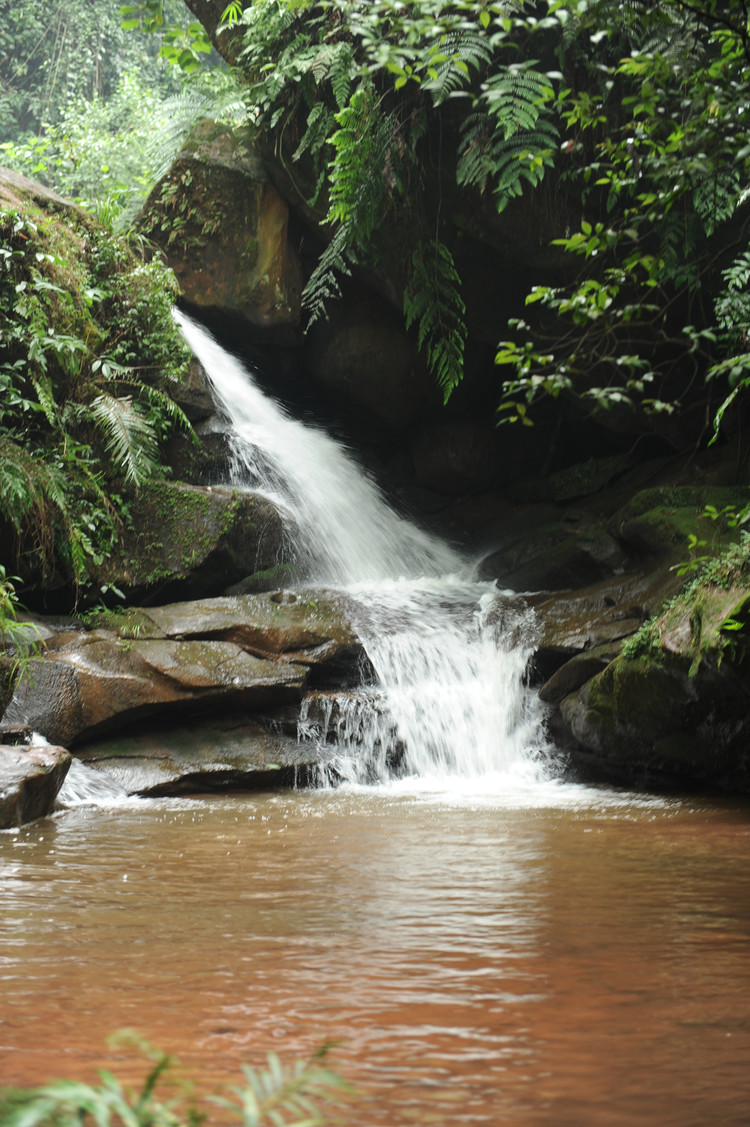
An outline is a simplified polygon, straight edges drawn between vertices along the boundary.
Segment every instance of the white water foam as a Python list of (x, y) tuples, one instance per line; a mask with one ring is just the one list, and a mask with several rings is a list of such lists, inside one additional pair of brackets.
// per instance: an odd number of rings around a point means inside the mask
[(509, 593), (498, 592), (492, 584), (472, 581), (470, 562), (457, 551), (395, 512), (375, 483), (340, 444), (322, 430), (302, 424), (260, 390), (249, 371), (188, 317), (174, 314), (186, 340), (207, 373), (218, 408), (227, 420), (235, 453), (235, 484), (267, 495), (288, 516), (305, 582), (334, 586), (344, 593), (351, 619), (377, 675), (377, 687), (332, 699), (326, 716), (317, 704), (315, 720), (303, 703), (299, 737), (337, 744), (338, 754), (331, 767), (336, 777), (351, 782), (382, 782), (394, 775), (422, 778), (507, 778), (509, 771), (538, 774), (528, 754), (541, 743), (540, 707), (524, 687), (524, 673), (533, 650), (534, 616)]
[(82, 761), (74, 757), (65, 779), (57, 797), (57, 805), (66, 808), (85, 805), (108, 806), (120, 806), (141, 801), (129, 795), (126, 789), (109, 775), (86, 766)]

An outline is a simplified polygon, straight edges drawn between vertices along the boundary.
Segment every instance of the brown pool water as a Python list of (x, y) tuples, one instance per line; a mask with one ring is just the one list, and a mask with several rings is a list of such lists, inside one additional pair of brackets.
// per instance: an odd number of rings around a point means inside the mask
[(261, 1065), (270, 1049), (286, 1059), (304, 1056), (325, 1041), (337, 1041), (330, 1063), (357, 1088), (358, 1096), (337, 1122), (353, 1125), (486, 1124), (522, 1127), (747, 1125), (750, 1121), (750, 808), (729, 800), (666, 800), (548, 785), (505, 799), (387, 791), (299, 792), (132, 804), (110, 809), (81, 807), (0, 837), (0, 1084), (31, 1084), (62, 1076), (92, 1080), (101, 1066), (132, 1082), (145, 1070), (135, 1049), (105, 1044), (110, 1033), (128, 1026), (176, 1056), (204, 1092), (238, 1080), (240, 1062)]

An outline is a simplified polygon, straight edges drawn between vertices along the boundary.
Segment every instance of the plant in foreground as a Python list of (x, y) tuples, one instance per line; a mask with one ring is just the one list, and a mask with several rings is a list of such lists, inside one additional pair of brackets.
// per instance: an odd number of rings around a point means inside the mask
[[(37, 1088), (0, 1090), (0, 1127), (153, 1127), (198, 1127), (210, 1117), (199, 1109), (191, 1092), (168, 1076), (175, 1062), (167, 1055), (153, 1048), (132, 1033), (118, 1035), (134, 1042), (153, 1062), (139, 1091), (125, 1091), (119, 1081), (108, 1071), (100, 1071), (100, 1084), (91, 1085), (63, 1079)], [(221, 1119), (226, 1123), (227, 1113), (244, 1127), (318, 1127), (326, 1122), (317, 1104), (323, 1100), (334, 1104), (348, 1088), (344, 1081), (322, 1064), (328, 1046), (323, 1046), (311, 1059), (285, 1064), (273, 1053), (268, 1054), (266, 1067), (258, 1070), (243, 1065), (245, 1084), (231, 1088), (231, 1098), (211, 1097), (211, 1101), (224, 1109)], [(165, 1100), (157, 1089), (166, 1079), (177, 1094)]]

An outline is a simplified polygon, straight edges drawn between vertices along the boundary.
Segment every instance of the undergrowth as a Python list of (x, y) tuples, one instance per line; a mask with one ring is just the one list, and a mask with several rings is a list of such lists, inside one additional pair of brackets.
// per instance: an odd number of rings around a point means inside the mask
[[(191, 1089), (174, 1076), (175, 1061), (130, 1032), (117, 1035), (117, 1041), (133, 1041), (153, 1062), (139, 1090), (128, 1090), (108, 1071), (101, 1071), (98, 1085), (63, 1079), (35, 1088), (0, 1090), (0, 1124), (4, 1127), (197, 1127), (212, 1120), (210, 1111), (199, 1106)], [(209, 1097), (209, 1104), (221, 1109), (220, 1120), (224, 1124), (229, 1119), (246, 1127), (321, 1127), (326, 1121), (321, 1104), (330, 1109), (338, 1105), (350, 1089), (340, 1077), (324, 1065), (325, 1046), (310, 1059), (285, 1064), (274, 1053), (268, 1054), (266, 1067), (258, 1069), (242, 1066), (243, 1082), (229, 1089), (228, 1094)]]

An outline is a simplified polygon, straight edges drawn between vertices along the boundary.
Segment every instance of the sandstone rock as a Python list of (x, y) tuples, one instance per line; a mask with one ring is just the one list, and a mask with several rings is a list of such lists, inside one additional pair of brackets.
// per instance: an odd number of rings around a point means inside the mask
[(71, 755), (63, 747), (32, 745), (0, 745), (0, 829), (13, 828), (48, 815), (53, 811), (56, 798), (71, 764)]
[(538, 661), (548, 676), (563, 663), (579, 653), (613, 643), (633, 633), (645, 619), (658, 612), (664, 602), (680, 588), (684, 581), (665, 565), (652, 571), (612, 577), (582, 589), (527, 597), (528, 602), (534, 607), (539, 625)]
[(221, 598), (99, 614), (95, 629), (52, 636), (45, 652), (33, 659), (18, 683), (3, 722), (29, 724), (51, 741), (74, 747), (103, 733), (131, 728), (150, 718), (174, 718), (215, 708), (260, 710), (300, 701), (305, 686), (345, 686), (360, 683), (364, 654), (343, 609), (327, 592), (307, 591)]
[(185, 297), (195, 308), (216, 310), (239, 317), (253, 327), (255, 338), (276, 344), (298, 343), (302, 274), (297, 255), (288, 238), (289, 208), (267, 177), (262, 163), (253, 151), (249, 130), (234, 130), (211, 120), (196, 125), (168, 173), (153, 189), (139, 220), (140, 229), (162, 248)]
[(215, 641), (121, 640), (103, 633), (93, 633), (32, 661), (18, 685), (4, 718), (9, 722), (25, 721), (51, 741), (72, 746), (101, 732), (126, 727), (148, 716), (168, 713), (175, 716), (212, 707), (249, 707), (300, 695), (308, 675), (307, 667), (290, 663), (277, 663), (256, 658), (232, 643)]

